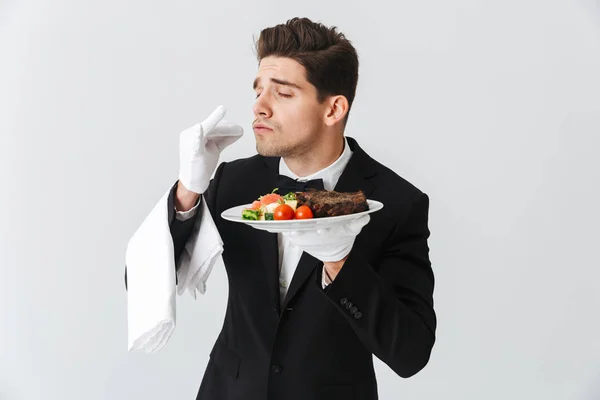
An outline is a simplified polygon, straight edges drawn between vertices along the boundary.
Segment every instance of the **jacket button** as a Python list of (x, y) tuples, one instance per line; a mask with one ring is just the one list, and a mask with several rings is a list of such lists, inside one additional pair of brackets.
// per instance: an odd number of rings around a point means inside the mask
[(355, 313), (354, 316), (355, 319), (358, 320), (362, 318), (362, 313), (359, 311)]
[(353, 314), (353, 315), (357, 313), (358, 312), (358, 308), (356, 306), (352, 306), (350, 310), (351, 314)]
[(341, 305), (345, 305), (348, 301), (348, 299), (344, 297), (344, 298), (341, 299), (340, 302)]
[(350, 310), (352, 308), (353, 304), (352, 302), (348, 301), (345, 305), (346, 309)]
[(272, 365), (271, 367), (271, 371), (276, 374), (281, 372), (282, 371), (282, 367), (279, 365)]

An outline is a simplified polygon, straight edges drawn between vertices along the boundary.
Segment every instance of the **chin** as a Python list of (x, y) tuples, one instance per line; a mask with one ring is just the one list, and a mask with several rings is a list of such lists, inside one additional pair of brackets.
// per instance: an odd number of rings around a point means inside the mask
[(285, 149), (277, 146), (273, 146), (268, 143), (261, 142), (257, 141), (256, 144), (256, 150), (259, 155), (266, 157), (285, 157), (290, 153)]
[(274, 149), (267, 148), (269, 147), (267, 146), (261, 145), (257, 143), (256, 148), (257, 153), (262, 156), (267, 157), (278, 157), (282, 155)]

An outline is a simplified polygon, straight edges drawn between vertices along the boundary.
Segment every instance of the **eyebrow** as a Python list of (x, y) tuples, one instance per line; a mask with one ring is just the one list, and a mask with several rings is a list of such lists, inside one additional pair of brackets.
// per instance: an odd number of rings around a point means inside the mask
[[(279, 85), (288, 86), (293, 87), (297, 89), (303, 89), (298, 85), (292, 82), (285, 80), (273, 78), (270, 78), (271, 81)], [(260, 78), (256, 78), (254, 81), (253, 85), (253, 89), (256, 89), (260, 80)]]

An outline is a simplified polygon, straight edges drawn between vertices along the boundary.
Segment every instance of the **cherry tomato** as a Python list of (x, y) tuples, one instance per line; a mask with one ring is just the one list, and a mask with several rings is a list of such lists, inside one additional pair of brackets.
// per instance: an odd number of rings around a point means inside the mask
[(308, 206), (304, 205), (297, 208), (295, 214), (295, 218), (298, 219), (309, 219), (313, 218), (313, 212)]
[(274, 209), (274, 220), (289, 220), (294, 219), (294, 212), (293, 208), (286, 204), (283, 204)]

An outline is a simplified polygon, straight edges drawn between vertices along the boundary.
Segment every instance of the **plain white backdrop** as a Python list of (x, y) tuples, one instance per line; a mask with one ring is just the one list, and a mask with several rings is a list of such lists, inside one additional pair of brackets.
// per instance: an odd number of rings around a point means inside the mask
[(0, 1), (0, 300), (0, 400), (194, 399), (223, 318), (227, 296), (226, 274), (221, 263), (215, 267), (204, 296), (195, 301), (188, 297), (178, 298), (178, 324), (174, 335), (161, 354), (127, 353), (126, 294), (123, 281), (124, 254), (127, 241), (148, 212), (177, 177), (179, 132), (206, 117), (219, 103), (228, 107), (227, 119), (244, 125), (246, 135), (222, 155), (227, 160), (255, 154), (251, 125), (254, 94), (251, 87), (257, 65), (253, 52), (253, 39), (263, 29), (299, 15), (340, 27), (357, 47), (361, 61), (359, 85), (347, 132), (369, 153), (430, 195), (431, 256), (436, 277), (437, 342), (428, 367), (411, 379), (398, 378), (384, 363), (376, 362), (381, 399), (455, 400), (556, 399), (600, 399), (600, 264), (598, 256), (600, 217), (600, 7), (598, 1), (477, 0), (302, 2), (224, 0), (220, 2), (180, 1)]

